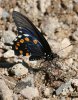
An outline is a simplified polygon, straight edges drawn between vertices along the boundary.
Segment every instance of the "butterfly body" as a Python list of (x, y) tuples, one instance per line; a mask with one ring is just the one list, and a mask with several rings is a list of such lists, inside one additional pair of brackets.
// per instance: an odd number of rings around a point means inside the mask
[(55, 54), (52, 52), (50, 47), (48, 43), (42, 34), (32, 23), (28, 18), (18, 12), (14, 11), (13, 14), (13, 18), (15, 23), (17, 27), (18, 32), (18, 36), (16, 38), (13, 42), (14, 42), (14, 46), (13, 44), (12, 48), (14, 51), (16, 55), (30, 56), (29, 59), (30, 60), (40, 60), (38, 59), (52, 60), (58, 55), (56, 54)]

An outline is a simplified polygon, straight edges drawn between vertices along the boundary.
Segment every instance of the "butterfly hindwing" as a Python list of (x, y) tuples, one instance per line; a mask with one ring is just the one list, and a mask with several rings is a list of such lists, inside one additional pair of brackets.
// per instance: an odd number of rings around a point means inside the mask
[[(16, 55), (23, 55), (24, 56), (30, 55), (30, 60), (39, 59), (43, 57), (43, 47), (40, 42), (35, 37), (29, 34), (27, 34), (25, 33), (25, 34), (19, 35), (16, 37), (16, 40), (14, 40), (13, 50), (14, 49)], [(23, 30), (22, 30), (23, 31)], [(24, 33), (24, 32), (23, 33)]]

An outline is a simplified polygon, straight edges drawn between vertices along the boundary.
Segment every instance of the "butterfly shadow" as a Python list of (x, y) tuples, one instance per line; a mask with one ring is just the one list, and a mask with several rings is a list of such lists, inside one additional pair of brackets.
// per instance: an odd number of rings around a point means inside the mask
[(40, 72), (38, 71), (42, 71), (46, 72), (46, 70), (50, 67), (59, 68), (59, 65), (55, 62), (57, 62), (57, 59), (55, 59), (51, 61), (45, 61), (47, 60), (42, 61), (39, 65), (40, 66), (36, 68), (32, 68), (34, 67), (28, 65), (23, 59), (22, 64), (22, 65), (26, 67), (26, 69), (27, 67), (29, 71), (35, 73)]

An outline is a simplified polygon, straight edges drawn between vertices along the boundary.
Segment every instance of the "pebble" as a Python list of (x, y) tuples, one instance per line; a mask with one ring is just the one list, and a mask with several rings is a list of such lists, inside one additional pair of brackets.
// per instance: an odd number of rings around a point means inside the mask
[(8, 71), (14, 75), (15, 75), (19, 77), (23, 75), (27, 75), (28, 71), (29, 70), (25, 67), (20, 63), (15, 65)]
[(72, 0), (76, 3), (78, 3), (78, 0)]
[(8, 17), (9, 17), (9, 13), (4, 9), (0, 7), (0, 18), (4, 18), (4, 19)]
[(13, 96), (12, 98), (13, 94), (12, 90), (9, 89), (5, 82), (1, 79), (0, 80), (0, 98), (3, 98), (0, 100), (13, 100)]
[(16, 37), (15, 33), (9, 30), (7, 31), (5, 31), (3, 32), (3, 36), (1, 38), (1, 42), (6, 43), (10, 43), (11, 45), (12, 42)]
[(18, 6), (17, 5), (14, 9), (14, 11), (20, 12), (20, 10)]
[(78, 87), (78, 79), (72, 79), (72, 83), (73, 85)]
[(59, 23), (57, 18), (55, 17), (45, 17), (42, 22), (41, 27), (42, 31), (47, 34), (47, 37), (54, 38), (55, 35), (54, 34), (55, 30), (60, 27), (60, 23)]
[(71, 91), (72, 93), (73, 91), (73, 89), (71, 85), (72, 81), (73, 80), (70, 80), (64, 84), (61, 85), (56, 91), (56, 95), (61, 95), (59, 94), (65, 95)]
[(8, 16), (9, 18), (9, 13), (5, 10), (3, 10), (2, 16), (5, 20)]
[(13, 96), (13, 100), (18, 100), (18, 97), (14, 92)]
[(3, 42), (0, 42), (0, 49), (6, 48), (5, 47), (5, 46)]
[(74, 9), (77, 14), (78, 12), (78, 4), (77, 2), (74, 6)]
[(49, 96), (51, 91), (50, 90), (49, 88), (45, 88), (44, 93), (45, 96)]
[[(34, 18), (36, 19), (38, 17), (39, 13), (37, 6), (38, 6), (37, 2), (39, 1), (35, 0), (27, 0), (26, 2), (24, 1), (22, 2), (21, 7), (25, 10), (26, 10), (27, 13), (28, 11), (28, 15), (31, 19)], [(33, 14), (33, 12), (34, 12), (34, 13)]]
[(28, 85), (26, 86), (33, 87), (34, 87), (34, 75), (32, 74), (28, 74), (30, 75), (26, 75), (28, 76), (22, 79), (21, 80), (21, 81), (26, 83)]
[(3, 8), (0, 7), (0, 19), (2, 16)]
[(30, 100), (31, 100), (35, 97), (39, 97), (39, 92), (37, 88), (35, 87), (29, 87), (27, 86), (26, 88), (20, 91), (20, 94), (24, 96), (24, 97), (29, 99)]
[(30, 87), (34, 87), (34, 78), (32, 73), (31, 75), (27, 75), (27, 77), (21, 79), (21, 81), (17, 82), (16, 87), (15, 85), (14, 92), (17, 93), (18, 93), (22, 90), (28, 86)]
[(77, 29), (72, 35), (73, 38), (77, 41), (78, 41), (78, 27)]
[(14, 57), (15, 55), (13, 50), (9, 50), (3, 54), (3, 57), (6, 58)]
[(40, 2), (40, 8), (42, 13), (46, 12), (46, 10), (51, 4), (51, 0), (45, 1), (47, 0), (42, 0), (38, 1)]
[(73, 4), (72, 0), (62, 0), (62, 4), (69, 10), (73, 10)]
[(73, 48), (73, 44), (72, 46), (68, 38), (64, 38), (60, 44), (60, 49), (58, 53), (59, 56), (64, 58), (67, 57), (67, 56), (71, 51)]

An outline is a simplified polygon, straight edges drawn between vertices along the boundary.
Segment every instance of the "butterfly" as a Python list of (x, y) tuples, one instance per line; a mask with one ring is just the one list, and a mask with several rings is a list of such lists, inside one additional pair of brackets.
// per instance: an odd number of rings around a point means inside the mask
[(27, 17), (16, 11), (13, 11), (12, 15), (15, 23), (17, 27), (18, 32), (18, 36), (16, 38), (13, 42), (13, 44), (12, 48), (14, 51), (16, 55), (30, 56), (29, 59), (30, 61), (42, 59), (49, 60), (49, 61), (54, 59), (55, 57), (56, 59), (57, 54), (53, 53), (53, 52), (50, 47), (47, 41), (44, 37), (43, 35), (34, 25)]

